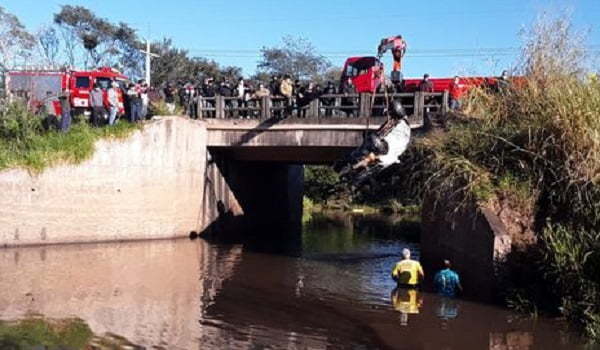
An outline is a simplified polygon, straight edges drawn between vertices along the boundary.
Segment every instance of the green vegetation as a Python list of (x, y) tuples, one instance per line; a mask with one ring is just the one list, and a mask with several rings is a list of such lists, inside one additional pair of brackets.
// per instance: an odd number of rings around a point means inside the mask
[(93, 334), (89, 326), (82, 319), (64, 319), (58, 320), (42, 318), (41, 316), (35, 316), (23, 320), (15, 321), (0, 321), (0, 348), (12, 350), (29, 349), (34, 349), (41, 348), (51, 350), (73, 350), (96, 349), (139, 349), (140, 347), (133, 344), (126, 339), (120, 336), (112, 334), (107, 334), (103, 336), (97, 336)]
[(29, 349), (35, 346), (43, 346), (47, 349), (84, 349), (93, 336), (89, 326), (79, 319), (75, 319), (56, 321), (51, 321), (37, 318), (33, 318), (17, 322), (0, 322), (0, 347), (3, 349)]
[(162, 99), (160, 99), (155, 101), (151, 101), (149, 107), (149, 111), (150, 115), (155, 116), (166, 116), (179, 115), (181, 116), (186, 114), (183, 107), (177, 104), (174, 111), (172, 112), (168, 109), (166, 102)]
[(139, 126), (124, 122), (117, 123), (116, 125), (99, 128), (94, 128), (83, 122), (75, 122), (69, 132), (63, 133), (53, 130), (45, 130), (42, 118), (31, 113), (21, 104), (11, 104), (0, 110), (0, 169), (20, 167), (36, 172), (40, 172), (47, 167), (61, 162), (78, 163), (91, 157), (94, 151), (94, 143), (101, 138), (125, 138), (134, 130), (138, 130)]
[(330, 166), (305, 166), (304, 178), (305, 209), (316, 210), (336, 209), (340, 210), (359, 211), (363, 213), (375, 213), (380, 212), (400, 214), (413, 214), (420, 211), (420, 199), (413, 193), (408, 193), (413, 190), (400, 183), (405, 180), (402, 175), (406, 173), (395, 169), (380, 177), (377, 182), (353, 191), (348, 184), (341, 182), (339, 176)]
[[(419, 146), (425, 168), (422, 185), (433, 195), (462, 204), (502, 199), (510, 202), (510, 206), (535, 217), (534, 228), (539, 242), (520, 257), (521, 266), (511, 272), (518, 274), (508, 278), (514, 283), (514, 293), (508, 296), (509, 304), (522, 310), (559, 312), (584, 330), (587, 335), (596, 341), (600, 340), (600, 261), (600, 130), (600, 82), (585, 76), (585, 57), (579, 36), (572, 31), (568, 21), (560, 19), (540, 22), (528, 33), (521, 63), (515, 72), (525, 77), (498, 91), (476, 90), (466, 100), (464, 114), (456, 115), (446, 134), (420, 142)], [(517, 275), (529, 277), (519, 279)]]

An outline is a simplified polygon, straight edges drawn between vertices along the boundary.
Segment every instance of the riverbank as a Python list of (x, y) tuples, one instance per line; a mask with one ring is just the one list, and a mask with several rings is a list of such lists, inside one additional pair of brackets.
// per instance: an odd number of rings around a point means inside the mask
[(303, 196), (303, 207), (304, 211), (313, 212), (338, 211), (343, 212), (363, 214), (392, 214), (410, 216), (419, 216), (422, 208), (418, 205), (403, 205), (398, 201), (393, 199), (382, 203), (381, 202), (367, 203), (355, 203), (339, 198), (333, 200), (329, 200), (317, 202), (306, 196)]
[(0, 347), (3, 349), (27, 349), (39, 347), (53, 349), (91, 349), (98, 350), (121, 349), (140, 349), (140, 347), (134, 345), (124, 338), (114, 334), (107, 334), (102, 336), (94, 335), (88, 324), (84, 320), (78, 319), (48, 319), (41, 316), (30, 316), (24, 319), (12, 321), (4, 321), (0, 320)]
[(141, 124), (133, 124), (121, 120), (116, 125), (96, 128), (83, 121), (76, 121), (68, 132), (62, 133), (45, 124), (44, 120), (38, 115), (33, 114), (27, 110), (26, 106), (16, 103), (0, 108), (0, 171), (11, 168), (21, 168), (38, 173), (49, 167), (62, 163), (71, 164), (79, 164), (93, 156), (96, 142), (103, 139), (113, 139), (122, 140), (130, 136), (133, 132), (142, 128)]

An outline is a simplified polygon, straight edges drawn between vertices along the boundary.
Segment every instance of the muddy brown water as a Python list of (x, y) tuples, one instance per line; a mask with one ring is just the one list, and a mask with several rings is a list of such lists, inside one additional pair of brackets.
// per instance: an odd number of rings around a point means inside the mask
[[(285, 252), (271, 253), (242, 244), (222, 245), (199, 240), (183, 240), (0, 249), (0, 320), (19, 320), (34, 314), (56, 319), (78, 317), (84, 320), (96, 334), (115, 334), (148, 349), (438, 349), (446, 350), (465, 349), (521, 350), (538, 349), (583, 349), (581, 340), (571, 334), (560, 321), (541, 318), (536, 320), (527, 319), (498, 307), (460, 300), (447, 300), (430, 293), (401, 291), (396, 294), (389, 273), (403, 247), (410, 247), (418, 257), (419, 247), (414, 232), (390, 218), (337, 216), (313, 216), (304, 227), (301, 245)], [(425, 271), (430, 278), (434, 271)]]

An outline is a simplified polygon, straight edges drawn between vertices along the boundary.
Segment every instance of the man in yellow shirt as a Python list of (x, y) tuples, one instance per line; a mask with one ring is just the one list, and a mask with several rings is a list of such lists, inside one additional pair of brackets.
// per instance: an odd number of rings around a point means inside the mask
[(402, 252), (404, 259), (398, 262), (395, 266), (392, 272), (392, 277), (397, 283), (400, 286), (413, 288), (419, 285), (420, 281), (424, 279), (424, 273), (421, 264), (417, 261), (410, 259), (411, 253), (409, 249), (405, 248)]

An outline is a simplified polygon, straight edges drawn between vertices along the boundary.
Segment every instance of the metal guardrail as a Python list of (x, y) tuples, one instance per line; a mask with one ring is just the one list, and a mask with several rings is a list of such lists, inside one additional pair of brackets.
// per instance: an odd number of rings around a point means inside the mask
[(311, 119), (334, 118), (382, 117), (387, 115), (386, 108), (386, 101), (396, 100), (400, 102), (409, 116), (417, 120), (423, 120), (426, 113), (446, 113), (448, 108), (449, 92), (439, 93), (415, 92), (413, 93), (373, 94), (366, 93), (360, 94), (341, 94), (321, 95), (308, 101), (301, 101), (278, 96), (266, 96), (261, 98), (245, 100), (234, 97), (217, 96), (213, 97), (199, 97), (197, 101), (198, 115), (201, 118), (231, 119), (236, 118), (262, 119), (296, 117)]

